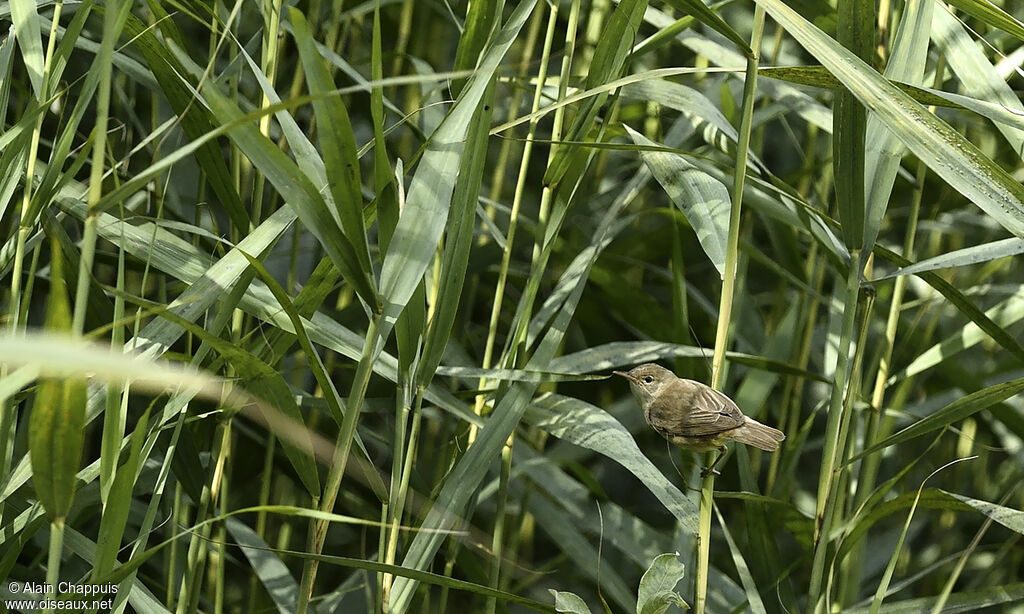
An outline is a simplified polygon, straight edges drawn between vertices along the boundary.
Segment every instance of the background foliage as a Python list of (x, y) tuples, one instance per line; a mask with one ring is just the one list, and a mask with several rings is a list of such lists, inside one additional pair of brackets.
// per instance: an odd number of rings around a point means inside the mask
[[(1020, 100), (1024, 7), (1014, 2), (727, 0), (708, 7), (696, 0), (480, 0), (72, 2), (13, 0), (0, 8), (9, 29), (0, 46), (0, 259), (5, 317), (0, 345), (0, 573), (5, 599), (13, 583), (113, 582), (113, 611), (151, 612), (663, 611), (687, 603), (699, 612), (1022, 611), (1022, 436), (1024, 277), (1016, 260), (1024, 249), (1024, 107)], [(746, 413), (788, 434), (778, 454), (732, 448), (717, 478), (700, 479), (704, 457), (672, 448), (648, 428), (624, 381), (606, 378), (611, 370), (654, 361), (725, 390)]]

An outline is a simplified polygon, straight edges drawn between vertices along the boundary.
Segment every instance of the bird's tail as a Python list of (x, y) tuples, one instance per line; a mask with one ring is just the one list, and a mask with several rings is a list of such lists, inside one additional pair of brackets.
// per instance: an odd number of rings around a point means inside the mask
[(744, 424), (735, 430), (732, 434), (733, 439), (741, 443), (753, 446), (766, 451), (775, 451), (778, 447), (779, 443), (785, 439), (785, 434), (778, 430), (760, 423), (746, 416)]

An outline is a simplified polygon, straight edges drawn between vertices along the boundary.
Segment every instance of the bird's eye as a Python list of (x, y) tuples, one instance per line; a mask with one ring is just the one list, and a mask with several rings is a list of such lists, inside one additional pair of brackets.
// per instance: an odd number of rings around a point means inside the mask
[(645, 376), (643, 379), (644, 382), (650, 384), (648, 383), (652, 383), (654, 380), (655, 379), (651, 376)]

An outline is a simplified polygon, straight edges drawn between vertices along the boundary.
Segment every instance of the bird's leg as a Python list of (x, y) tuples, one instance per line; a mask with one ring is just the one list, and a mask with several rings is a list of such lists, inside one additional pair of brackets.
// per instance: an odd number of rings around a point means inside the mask
[(702, 471), (702, 478), (706, 478), (707, 476), (712, 474), (717, 475), (721, 474), (713, 469), (724, 457), (727, 451), (727, 447), (723, 443), (718, 449), (720, 453), (713, 463)]

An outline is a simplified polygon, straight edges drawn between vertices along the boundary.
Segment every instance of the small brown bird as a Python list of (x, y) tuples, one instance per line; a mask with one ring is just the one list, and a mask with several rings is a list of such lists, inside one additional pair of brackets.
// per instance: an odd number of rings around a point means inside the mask
[(785, 438), (784, 433), (745, 416), (734, 402), (726, 395), (700, 382), (679, 378), (672, 372), (656, 364), (646, 363), (626, 372), (615, 371), (614, 374), (622, 376), (629, 380), (631, 389), (643, 409), (647, 423), (669, 441), (686, 449), (697, 451), (708, 451), (717, 449), (723, 452), (704, 473), (710, 473), (726, 451), (725, 441), (732, 440), (751, 445), (766, 451), (775, 451)]

